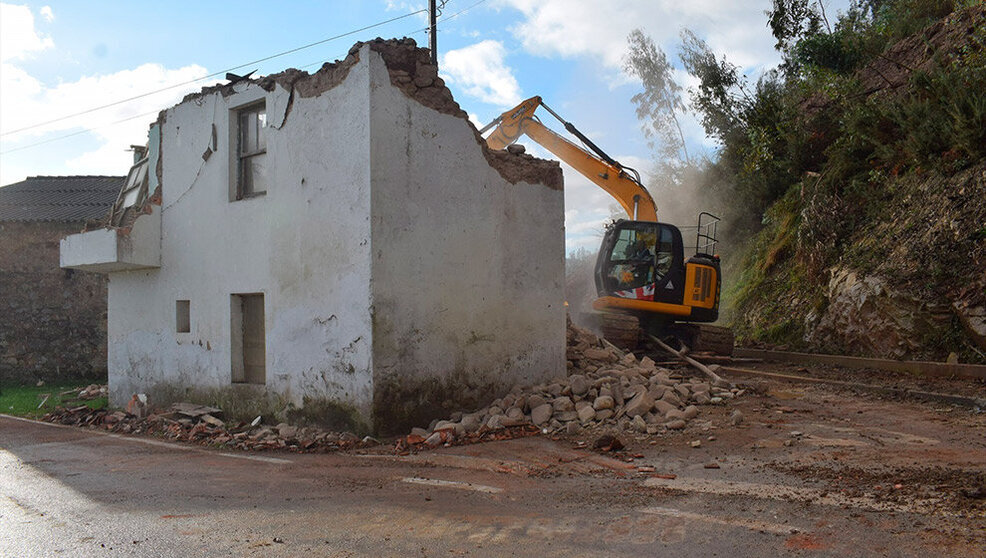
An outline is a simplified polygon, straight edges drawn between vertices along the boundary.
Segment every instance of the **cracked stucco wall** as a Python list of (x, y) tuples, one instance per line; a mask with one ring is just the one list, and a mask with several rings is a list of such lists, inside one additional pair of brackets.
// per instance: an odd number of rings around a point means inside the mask
[[(231, 384), (231, 353), (230, 296), (234, 293), (264, 293), (267, 342), (267, 390), (300, 404), (304, 396), (346, 400), (368, 415), (371, 400), (369, 334), (369, 184), (367, 66), (357, 64), (344, 82), (315, 96), (292, 98), (291, 90), (277, 83), (269, 91), (248, 81), (192, 98), (164, 112), (159, 122), (160, 148), (151, 155), (160, 158), (162, 190), (161, 268), (154, 270), (111, 274), (109, 293), (109, 363), (111, 396), (114, 404), (123, 405), (134, 392), (153, 392), (158, 385), (174, 388), (223, 388)], [(265, 99), (272, 126), (268, 129), (267, 162), (271, 182), (265, 196), (229, 202), (230, 119), (237, 107)], [(191, 332), (175, 332), (175, 300), (190, 300)]]
[[(508, 391), (515, 384), (530, 384), (565, 375), (564, 244), (564, 201), (560, 183), (548, 185), (521, 181), (511, 183), (487, 161), (471, 125), (461, 116), (434, 111), (389, 85), (388, 71), (376, 51), (370, 53), (371, 121), (372, 293), (373, 297), (374, 407), (378, 430), (397, 432), (458, 411), (476, 409)], [(523, 155), (506, 154), (513, 167), (531, 166), (529, 174), (538, 177), (538, 170), (555, 168)]]
[[(292, 69), (260, 80), (206, 89), (163, 112), (152, 132), (151, 156), (161, 170), (161, 268), (111, 274), (109, 290), (109, 371), (112, 403), (122, 405), (136, 392), (227, 388), (231, 381), (230, 294), (263, 292), (265, 296), (267, 391), (300, 406), (308, 399), (344, 403), (379, 430), (480, 401), (517, 383), (536, 382), (565, 373), (562, 283), (564, 273), (563, 196), (559, 165), (527, 156), (489, 152), (432, 67), (422, 64), (428, 53), (408, 41), (378, 41), (355, 46), (346, 59), (310, 75)], [(270, 184), (265, 196), (229, 202), (230, 118), (236, 109), (264, 98), (268, 112), (267, 161)], [(191, 332), (175, 333), (175, 300), (190, 300)]]

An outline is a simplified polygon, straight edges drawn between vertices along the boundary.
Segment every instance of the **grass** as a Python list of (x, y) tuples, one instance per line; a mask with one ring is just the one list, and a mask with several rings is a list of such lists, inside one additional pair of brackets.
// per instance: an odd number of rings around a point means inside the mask
[[(108, 403), (106, 397), (85, 401), (76, 400), (77, 393), (89, 384), (82, 385), (70, 384), (46, 385), (42, 386), (26, 386), (8, 385), (0, 387), (0, 413), (29, 418), (38, 418), (60, 406), (67, 407), (86, 405), (96, 409), (106, 408)], [(73, 389), (73, 393), (63, 396), (59, 394)], [(50, 397), (42, 404), (45, 395)]]

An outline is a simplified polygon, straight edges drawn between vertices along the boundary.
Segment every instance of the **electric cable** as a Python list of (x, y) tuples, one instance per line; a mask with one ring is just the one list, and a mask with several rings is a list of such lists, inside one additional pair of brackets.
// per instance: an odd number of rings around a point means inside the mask
[(191, 80), (175, 84), (156, 90), (144, 93), (138, 95), (46, 121), (17, 129), (0, 133), (0, 137), (32, 129), (118, 105), (131, 101), (222, 75), (228, 72), (261, 63), (335, 40), (412, 16), (427, 11), (422, 9), (356, 29), (337, 35), (285, 51), (202, 76)]
[[(35, 128), (122, 104), (134, 100), (222, 75), (230, 71), (250, 66), (315, 46), (396, 21), (427, 11), (422, 9), (399, 16), (328, 38), (219, 71), (188, 81), (180, 83), (83, 111), (8, 132), (0, 133), (3, 136)], [(73, 137), (139, 118), (159, 113), (159, 109), (151, 112), (139, 114), (102, 125), (87, 128), (59, 136), (0, 152), (0, 156)], [(451, 20), (483, 3), (488, 0), (479, 0), (471, 5), (441, 20), (443, 22)], [(301, 67), (301, 69), (324, 63), (324, 61), (319, 61)], [(426, 27), (410, 34), (426, 31), (430, 28)], [(441, 4), (443, 8), (448, 0)]]

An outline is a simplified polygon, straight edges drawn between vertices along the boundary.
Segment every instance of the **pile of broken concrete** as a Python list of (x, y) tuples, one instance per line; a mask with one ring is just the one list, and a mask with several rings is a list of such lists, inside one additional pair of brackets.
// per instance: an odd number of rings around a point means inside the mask
[[(702, 378), (691, 378), (685, 373), (658, 366), (648, 357), (638, 358), (607, 343), (589, 331), (569, 323), (567, 334), (567, 375), (549, 383), (517, 388), (476, 412), (455, 413), (447, 420), (435, 420), (426, 428), (416, 428), (408, 435), (397, 439), (395, 451), (403, 453), (445, 445), (464, 444), (542, 434), (570, 436), (608, 434), (618, 431), (652, 436), (683, 429), (700, 414), (700, 406), (722, 404), (743, 394), (743, 390), (724, 384), (717, 385)], [(219, 408), (178, 402), (165, 410), (152, 410), (143, 396), (136, 394), (125, 410), (95, 410), (83, 405), (46, 414), (43, 420), (124, 433), (155, 435), (174, 440), (242, 450), (279, 450), (314, 452), (368, 447), (380, 443), (371, 437), (286, 424), (263, 425), (261, 416), (250, 422), (226, 422)]]
[(457, 413), (448, 420), (433, 421), (428, 429), (417, 428), (398, 442), (398, 450), (407, 450), (455, 443), (473, 438), (485, 432), (518, 427), (535, 427), (543, 433), (577, 435), (592, 431), (615, 430), (652, 435), (683, 429), (700, 414), (700, 406), (722, 404), (743, 394), (744, 390), (725, 384), (715, 385), (706, 379), (686, 377), (684, 373), (657, 366), (654, 361), (646, 356), (638, 360), (634, 354), (621, 351), (590, 332), (569, 322), (567, 333), (567, 360), (568, 376), (549, 383), (514, 389), (510, 394), (473, 413)]

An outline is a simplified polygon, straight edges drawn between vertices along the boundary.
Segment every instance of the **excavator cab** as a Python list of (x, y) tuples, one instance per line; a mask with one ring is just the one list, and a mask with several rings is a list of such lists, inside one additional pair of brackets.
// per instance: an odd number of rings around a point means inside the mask
[(595, 268), (595, 282), (599, 299), (592, 305), (598, 310), (618, 310), (638, 315), (642, 323), (658, 318), (695, 322), (714, 322), (718, 317), (721, 272), (718, 256), (698, 252), (686, 261), (681, 231), (673, 225), (656, 222), (620, 220), (607, 227)]

